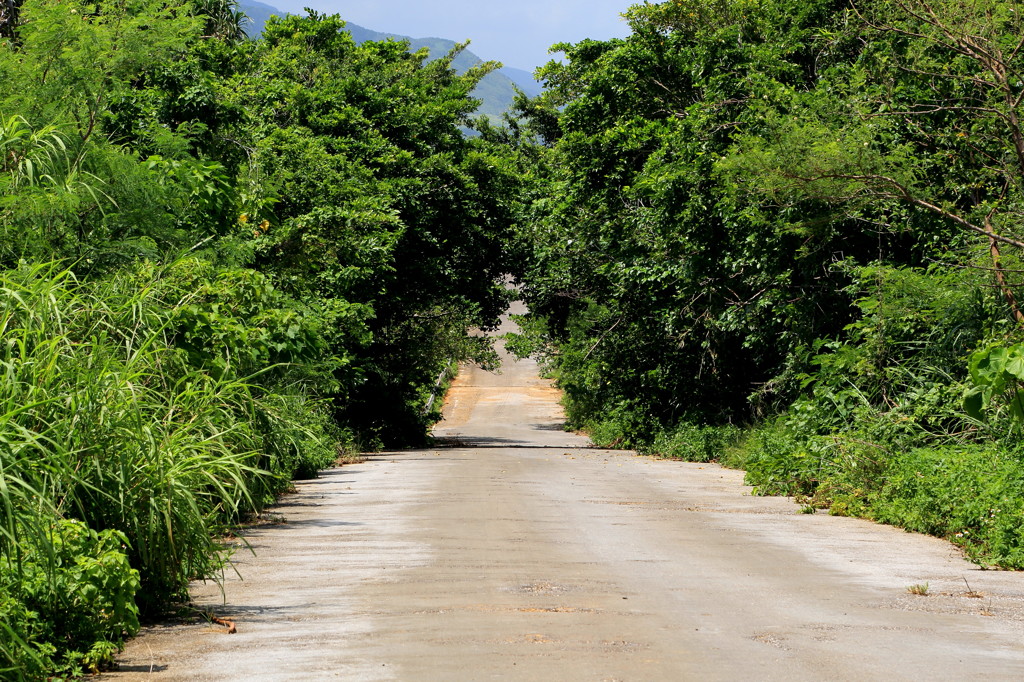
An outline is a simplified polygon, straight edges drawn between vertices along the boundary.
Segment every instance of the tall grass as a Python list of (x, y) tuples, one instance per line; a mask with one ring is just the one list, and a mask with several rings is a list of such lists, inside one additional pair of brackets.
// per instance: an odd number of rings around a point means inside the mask
[[(213, 576), (223, 566), (216, 539), (227, 526), (277, 492), (296, 470), (309, 465), (293, 453), (287, 465), (273, 460), (283, 450), (309, 443), (324, 451), (324, 436), (282, 413), (282, 404), (299, 413), (317, 408), (313, 402), (277, 394), (231, 372), (208, 372), (190, 363), (188, 354), (174, 346), (174, 305), (161, 300), (156, 281), (121, 274), (103, 282), (79, 283), (70, 271), (53, 264), (30, 266), (0, 274), (0, 614), (7, 630), (0, 648), (0, 670), (4, 677), (32, 677), (42, 667), (94, 665), (123, 636), (137, 628), (137, 608), (154, 611), (185, 595), (190, 578)], [(95, 598), (71, 602), (67, 596), (94, 586)]]

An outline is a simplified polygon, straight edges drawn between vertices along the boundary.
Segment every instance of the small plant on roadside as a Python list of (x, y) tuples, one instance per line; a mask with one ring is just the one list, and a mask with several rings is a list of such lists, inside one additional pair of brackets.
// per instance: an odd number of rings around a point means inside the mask
[(717, 461), (728, 447), (736, 441), (739, 434), (739, 429), (729, 424), (717, 426), (700, 425), (683, 422), (677, 425), (674, 429), (658, 433), (650, 447), (644, 449), (659, 456), (695, 462), (704, 462)]
[(927, 582), (925, 583), (914, 584), (907, 587), (907, 591), (911, 594), (918, 596), (928, 596), (929, 592), (929, 585)]
[(962, 595), (969, 598), (984, 598), (984, 593), (974, 590), (970, 585), (965, 576), (962, 577), (967, 587), (967, 591)]

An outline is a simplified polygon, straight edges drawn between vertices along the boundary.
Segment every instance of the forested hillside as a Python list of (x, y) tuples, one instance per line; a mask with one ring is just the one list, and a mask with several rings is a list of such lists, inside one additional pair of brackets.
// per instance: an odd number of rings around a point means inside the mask
[(759, 492), (798, 495), (808, 507), (864, 516), (953, 539), (979, 562), (1024, 568), (1024, 474), (1021, 443), (1024, 367), (1020, 294), (1024, 169), (1022, 21), (1017, 3), (1000, 0), (862, 0), (857, 2), (770, 0), (675, 0), (631, 8), (629, 39), (566, 45), (567, 62), (550, 64), (543, 73), (550, 89), (543, 101), (522, 106), (530, 121), (516, 125), (514, 139), (540, 139), (538, 199), (522, 243), (524, 292), (532, 312), (518, 341), (521, 352), (542, 352), (566, 393), (571, 425), (588, 430), (598, 442), (701, 461), (715, 458), (743, 468)]
[(103, 666), (142, 615), (157, 613), (184, 597), (189, 579), (216, 576), (223, 566), (217, 537), (270, 502), (296, 477), (310, 477), (348, 451), (422, 441), (437, 414), (426, 409), (440, 374), (462, 360), (489, 361), (488, 349), (465, 330), (490, 327), (504, 308), (505, 236), (514, 218), (517, 177), (497, 147), (461, 134), (478, 102), (467, 96), (493, 65), (482, 64), (459, 76), (450, 67), (455, 54), (429, 62), (400, 43), (354, 43), (338, 17), (272, 19), (260, 41), (246, 41), (235, 4), (211, 0), (195, 4), (145, 0), (108, 4), (27, 0), (0, 18), (0, 493), (0, 678), (63, 676)]

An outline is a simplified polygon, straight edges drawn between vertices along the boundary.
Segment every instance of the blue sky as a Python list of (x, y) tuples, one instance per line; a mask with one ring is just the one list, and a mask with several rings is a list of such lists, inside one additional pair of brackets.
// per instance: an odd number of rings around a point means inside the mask
[(496, 59), (509, 66), (530, 71), (552, 58), (547, 54), (548, 47), (557, 42), (576, 42), (585, 38), (606, 39), (628, 35), (628, 27), (619, 15), (633, 3), (629, 0), (517, 0), (509, 3), (490, 0), (260, 0), (265, 3), (286, 11), (299, 13), (306, 6), (321, 12), (340, 15), (344, 19), (373, 30), (417, 37), (439, 37), (459, 41), (471, 39), (471, 51), (484, 59)]

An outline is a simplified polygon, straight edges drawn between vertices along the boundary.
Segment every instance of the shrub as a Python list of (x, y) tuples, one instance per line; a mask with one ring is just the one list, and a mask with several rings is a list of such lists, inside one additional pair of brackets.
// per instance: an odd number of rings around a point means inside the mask
[[(296, 473), (309, 476), (333, 461), (337, 442), (323, 406), (285, 366), (273, 375), (238, 377), (227, 353), (216, 363), (193, 364), (196, 356), (175, 345), (171, 326), (181, 301), (167, 305), (159, 272), (146, 267), (85, 285), (56, 265), (39, 265), (0, 274), (0, 520), (0, 608), (10, 615), (0, 667), (30, 676), (33, 669), (102, 665), (124, 633), (136, 629), (138, 610), (154, 612), (185, 596), (191, 578), (215, 577), (227, 559), (219, 551), (218, 537), (247, 513), (274, 499)], [(193, 334), (192, 345), (216, 351), (215, 339), (200, 340)], [(238, 332), (259, 339), (258, 328)]]
[(122, 533), (110, 530), (97, 533), (78, 521), (57, 519), (39, 536), (25, 536), (19, 544), (20, 551), (8, 554), (0, 565), (0, 621), (7, 632), (0, 639), (0, 670), (6, 679), (37, 679), (47, 673), (75, 674), (82, 667), (95, 671), (110, 663), (123, 638), (138, 632), (139, 624), (135, 596), (139, 586), (139, 572), (131, 568), (125, 551), (126, 539)]
[(746, 470), (746, 482), (754, 487), (757, 494), (805, 496), (812, 495), (822, 477), (828, 461), (828, 442), (822, 439), (806, 439), (780, 421), (754, 431), (745, 438), (741, 446), (742, 454), (733, 456), (733, 460), (738, 460)]
[(980, 562), (1016, 569), (1024, 568), (1024, 469), (1018, 455), (990, 445), (961, 445), (936, 448), (917, 448), (890, 460), (885, 485), (871, 500), (869, 515), (878, 521), (949, 539), (964, 547), (970, 557)]
[[(634, 449), (643, 449), (649, 441), (651, 435), (655, 430), (656, 426), (652, 417), (644, 412), (643, 406), (635, 401), (622, 401), (606, 412), (602, 418), (588, 420), (584, 425), (584, 429), (595, 444), (601, 447)], [(570, 413), (568, 423), (574, 423)]]
[(728, 446), (735, 442), (740, 432), (738, 428), (731, 425), (713, 426), (705, 426), (685, 423), (679, 425), (673, 430), (660, 432), (648, 449), (652, 453), (665, 457), (676, 458), (694, 462), (707, 462), (720, 459)]

